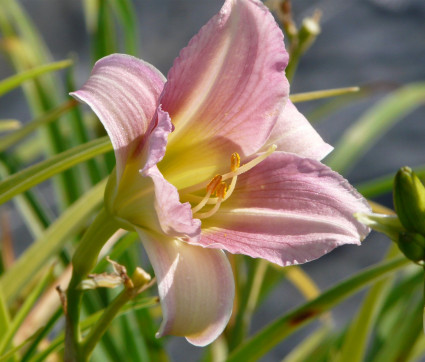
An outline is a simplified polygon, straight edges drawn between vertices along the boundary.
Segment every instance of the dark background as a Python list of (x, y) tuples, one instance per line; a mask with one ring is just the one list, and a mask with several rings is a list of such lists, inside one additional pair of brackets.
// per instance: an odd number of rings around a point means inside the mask
[[(350, 1), (330, 0), (313, 1), (303, 0), (293, 0), (295, 19), (299, 22), (303, 17), (311, 15), (316, 7), (322, 11), (322, 32), (313, 46), (301, 61), (291, 89), (291, 93), (356, 85), (370, 85), (385, 84), (385, 88), (425, 80), (425, 1), (421, 0), (354, 0)], [(166, 74), (178, 52), (210, 17), (218, 11), (222, 4), (222, 0), (141, 0), (135, 1), (140, 27), (140, 38), (141, 58), (153, 64)], [(65, 59), (72, 52), (78, 55), (77, 73), (79, 86), (87, 79), (91, 69), (90, 46), (80, 1), (68, 0), (23, 0), (22, 2), (42, 34), (55, 60)], [(410, 114), (380, 139), (368, 154), (345, 176), (354, 184), (388, 173), (394, 173), (403, 165), (415, 166), (425, 163), (425, 136), (424, 108), (422, 107)], [(308, 264), (304, 267), (321, 288), (325, 288), (360, 269), (381, 259), (390, 243), (386, 238), (373, 234), (360, 247), (350, 246), (342, 247), (317, 261)], [(355, 102), (317, 124), (320, 135), (333, 145), (347, 126), (354, 122), (371, 106), (388, 94), (381, 88), (367, 98)], [(298, 292), (287, 282), (276, 289), (268, 302), (262, 306), (254, 321), (253, 330), (258, 329), (302, 300)], [(32, 119), (19, 89), (0, 98), (0, 118), (15, 118), (23, 121)], [(174, 338), (169, 345), (173, 360), (189, 361), (198, 359), (200, 350), (190, 345), (180, 338)], [(339, 326), (343, 326), (352, 316), (361, 299), (358, 295), (336, 309), (334, 315)], [(282, 359), (306, 332), (300, 332), (278, 347), (263, 360), (273, 361)], [(31, 240), (28, 232), (24, 230), (18, 216), (11, 210), (13, 231), (21, 248)], [(0, 57), (0, 80), (14, 73), (4, 58)], [(298, 107), (307, 115), (318, 104), (305, 102)], [(391, 208), (391, 195), (379, 200)]]

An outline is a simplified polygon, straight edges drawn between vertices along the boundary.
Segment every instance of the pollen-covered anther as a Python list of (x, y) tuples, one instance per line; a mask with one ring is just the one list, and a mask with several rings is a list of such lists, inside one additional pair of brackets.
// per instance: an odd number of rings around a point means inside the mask
[(202, 213), (194, 213), (192, 208), (193, 216), (194, 218), (203, 219), (207, 218), (213, 215), (217, 212), (220, 207), (222, 202), (224, 199), (226, 195), (227, 190), (227, 186), (225, 182), (221, 182), (217, 187), (215, 193), (216, 191), (217, 200), (213, 208), (212, 207), (209, 211)]
[(208, 184), (206, 187), (207, 192), (203, 199), (195, 206), (192, 209), (192, 213), (194, 214), (203, 208), (207, 203), (213, 193), (220, 187), (222, 181), (222, 177), (221, 175), (217, 175), (213, 177), (213, 178)]
[(231, 171), (234, 172), (240, 167), (240, 157), (238, 153), (236, 152), (231, 155)]
[(216, 175), (208, 184), (206, 188), (207, 192), (208, 193), (212, 194), (217, 188), (220, 184), (222, 180), (222, 176), (220, 175)]
[(260, 163), (272, 154), (277, 148), (277, 146), (273, 144), (269, 147), (267, 151), (254, 158), (250, 161), (240, 166), (240, 159), (238, 165), (235, 161), (235, 165), (237, 164), (237, 166), (234, 170), (233, 167), (233, 158), (235, 154), (239, 157), (237, 153), (232, 154), (231, 159), (231, 168), (232, 166), (231, 172), (222, 175), (222, 180), (224, 181), (232, 178), (236, 176), (244, 173), (248, 171)]
[[(235, 189), (238, 177), (240, 175), (248, 171), (263, 161), (275, 151), (277, 147), (276, 145), (271, 145), (267, 151), (252, 159), (241, 167), (240, 156), (236, 151), (231, 155), (230, 162), (230, 172), (221, 175), (217, 175), (213, 177), (206, 187), (206, 194), (197, 205), (192, 208), (192, 212), (194, 216), (199, 218), (208, 217), (203, 215), (211, 215), (217, 211), (221, 203), (227, 200), (232, 194)], [(201, 198), (195, 195), (190, 195), (191, 192), (197, 191), (203, 187), (200, 184), (181, 190), (182, 193), (188, 195), (193, 200), (197, 201)], [(215, 205), (210, 211), (202, 214), (195, 214), (203, 208), (206, 204)], [(231, 179), (230, 183), (228, 187), (224, 181)], [(215, 197), (211, 197), (215, 193)]]
[(216, 192), (216, 196), (219, 198), (225, 198), (227, 191), (227, 184), (225, 182), (221, 182), (219, 186), (217, 187)]

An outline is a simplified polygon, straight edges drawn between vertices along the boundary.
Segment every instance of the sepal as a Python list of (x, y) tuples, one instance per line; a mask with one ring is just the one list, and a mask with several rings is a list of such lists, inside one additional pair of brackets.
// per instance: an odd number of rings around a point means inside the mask
[(374, 230), (385, 234), (393, 241), (397, 242), (400, 233), (406, 232), (398, 217), (394, 215), (390, 215), (369, 213), (355, 213), (354, 217), (360, 222)]

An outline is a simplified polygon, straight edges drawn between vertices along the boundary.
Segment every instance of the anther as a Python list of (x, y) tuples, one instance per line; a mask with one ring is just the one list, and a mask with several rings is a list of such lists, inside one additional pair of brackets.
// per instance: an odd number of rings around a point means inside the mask
[(211, 196), (214, 191), (218, 190), (220, 187), (222, 179), (222, 175), (216, 175), (208, 184), (206, 187), (207, 192), (203, 199), (194, 207), (192, 209), (192, 213), (195, 213), (202, 209), (207, 203)]
[(218, 198), (222, 198), (224, 199), (226, 195), (227, 191), (227, 186), (225, 182), (221, 182), (219, 186), (217, 187), (216, 191), (216, 195)]
[(274, 145), (271, 145), (267, 151), (258, 156), (247, 163), (241, 166), (234, 171), (227, 173), (222, 175), (222, 179), (223, 181), (234, 177), (248, 171), (260, 163), (273, 153), (276, 150), (277, 146), (273, 144)]
[(216, 175), (208, 184), (206, 188), (207, 192), (208, 193), (212, 194), (217, 188), (220, 184), (222, 180), (222, 176), (220, 175)]
[(231, 171), (234, 172), (240, 167), (240, 157), (238, 153), (236, 152), (231, 155)]
[(207, 218), (215, 214), (218, 210), (226, 194), (227, 188), (227, 186), (225, 182), (221, 182), (218, 186), (216, 190), (217, 197), (217, 201), (213, 208), (212, 207), (209, 211), (202, 213), (194, 213), (193, 216), (195, 218), (202, 219)]

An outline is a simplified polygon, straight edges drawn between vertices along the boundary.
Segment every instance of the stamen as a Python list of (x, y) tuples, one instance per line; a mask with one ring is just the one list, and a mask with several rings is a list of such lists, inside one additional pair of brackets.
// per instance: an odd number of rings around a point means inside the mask
[(222, 179), (222, 176), (220, 175), (216, 175), (208, 184), (206, 188), (208, 193), (209, 191), (212, 193), (214, 192), (221, 183)]
[[(236, 152), (231, 155), (230, 166), (231, 172), (221, 175), (216, 175), (208, 184), (202, 183), (180, 190), (181, 193), (186, 195), (186, 198), (192, 201), (197, 201), (201, 200), (197, 205), (192, 208), (193, 217), (201, 219), (209, 217), (217, 212), (222, 202), (227, 200), (232, 194), (236, 186), (238, 175), (248, 171), (263, 161), (275, 151), (277, 147), (276, 145), (271, 145), (267, 151), (240, 167), (240, 155)], [(191, 195), (191, 192), (196, 191), (204, 187), (203, 185), (206, 185), (207, 194), (202, 198), (195, 195)], [(214, 206), (209, 211), (202, 213), (196, 213), (199, 211), (207, 204), (213, 204)], [(229, 189), (224, 181), (231, 178)], [(210, 197), (215, 191), (216, 197)]]
[(202, 219), (207, 218), (211, 216), (217, 212), (220, 207), (223, 200), (226, 194), (227, 185), (223, 182), (221, 182), (216, 191), (217, 197), (217, 201), (213, 208), (207, 212), (203, 213), (193, 214), (194, 219), (195, 218)]
[(203, 199), (196, 206), (192, 208), (192, 212), (193, 214), (202, 209), (206, 204), (210, 198), (211, 194), (221, 185), (222, 176), (220, 175), (216, 175), (208, 184), (206, 188), (207, 192)]
[(224, 198), (226, 196), (227, 190), (227, 184), (225, 182), (221, 182), (219, 186), (217, 188), (216, 192), (216, 196), (219, 198)]
[(223, 197), (223, 201), (226, 201), (231, 195), (235, 188), (237, 180), (237, 176), (235, 176), (233, 177), (227, 192), (224, 198)]
[(240, 157), (238, 153), (236, 152), (231, 155), (231, 171), (234, 172), (240, 167)]
[(254, 167), (260, 163), (274, 152), (277, 148), (277, 146), (273, 144), (266, 152), (257, 157), (233, 171), (229, 173), (222, 175), (222, 180), (224, 181), (246, 172)]

